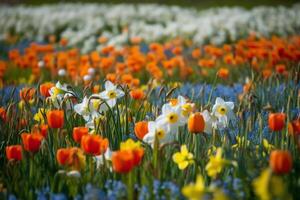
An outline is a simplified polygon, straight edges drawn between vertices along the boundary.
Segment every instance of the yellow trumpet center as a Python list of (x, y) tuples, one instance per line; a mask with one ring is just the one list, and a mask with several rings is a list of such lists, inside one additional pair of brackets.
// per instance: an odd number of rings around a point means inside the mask
[(116, 98), (117, 95), (115, 91), (113, 90), (112, 90), (108, 92), (108, 96), (111, 100), (112, 99)]
[(167, 118), (169, 123), (171, 123), (172, 124), (177, 122), (178, 120), (178, 115), (175, 113), (172, 113), (168, 114)]
[(96, 108), (97, 110), (100, 104), (100, 100), (96, 100), (92, 102), (94, 103), (92, 104), (94, 109), (96, 110)]
[(165, 136), (165, 131), (161, 129), (157, 129), (159, 130), (156, 130), (156, 134), (158, 138), (159, 139), (163, 139)]
[(227, 112), (227, 108), (223, 106), (219, 106), (217, 110), (218, 113), (222, 115), (225, 115)]

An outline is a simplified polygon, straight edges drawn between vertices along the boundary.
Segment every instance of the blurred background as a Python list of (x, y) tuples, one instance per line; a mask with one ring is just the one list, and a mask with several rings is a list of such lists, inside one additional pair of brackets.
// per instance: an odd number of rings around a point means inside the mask
[(152, 3), (170, 5), (176, 5), (190, 7), (196, 7), (200, 9), (203, 9), (211, 7), (228, 6), (241, 6), (247, 8), (251, 8), (255, 6), (262, 5), (273, 5), (271, 6), (280, 5), (289, 6), (294, 4), (300, 1), (300, 0), (196, 0), (198, 1), (192, 0), (145, 0), (141, 1), (137, 0), (109, 0), (111, 1), (103, 0), (47, 0), (0, 0), (1, 4), (14, 5), (22, 4), (31, 5), (51, 4), (60, 3), (74, 3), (78, 2), (83, 3), (104, 3), (108, 4), (131, 3)]

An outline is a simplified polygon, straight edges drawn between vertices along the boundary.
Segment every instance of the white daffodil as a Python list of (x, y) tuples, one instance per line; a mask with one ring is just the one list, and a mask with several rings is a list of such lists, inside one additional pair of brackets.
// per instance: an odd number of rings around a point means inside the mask
[[(62, 84), (58, 81), (55, 86), (50, 89), (49, 92), (51, 101), (56, 108), (58, 108), (60, 103), (65, 99), (63, 98), (74, 97), (75, 95), (72, 91), (68, 90), (68, 89), (66, 84)], [(67, 107), (70, 108), (70, 102), (67, 102)]]
[(99, 117), (101, 112), (103, 112), (107, 110), (108, 108), (106, 104), (102, 103), (103, 102), (99, 99), (90, 99), (86, 97), (85, 96), (82, 102), (83, 103), (76, 104), (74, 107), (75, 112), (83, 116), (83, 118), (87, 121), (92, 120)]
[(105, 84), (105, 91), (104, 91), (97, 95), (98, 94), (94, 95), (91, 96), (99, 97), (107, 102), (107, 103), (110, 107), (114, 107), (118, 98), (120, 98), (124, 96), (124, 92), (122, 90), (118, 89), (117, 88), (112, 82), (108, 81), (106, 81)]
[(107, 149), (104, 154), (105, 155), (94, 156), (94, 159), (96, 163), (97, 168), (98, 168), (103, 165), (104, 165), (105, 161), (111, 161), (112, 156), (112, 152), (109, 147), (108, 149), (107, 147)]
[(232, 102), (225, 102), (222, 98), (218, 97), (217, 97), (214, 105), (212, 109), (212, 111), (213, 115), (217, 117), (219, 122), (220, 123), (224, 125), (222, 126), (227, 126), (229, 121), (232, 117), (233, 115), (234, 103)]
[(162, 108), (162, 113), (161, 115), (157, 117), (156, 122), (163, 124), (165, 124), (167, 127), (169, 132), (176, 133), (178, 129), (178, 127), (184, 125), (186, 121), (185, 120), (182, 114), (182, 109), (180, 106), (176, 106), (174, 107), (169, 104), (164, 104)]
[(181, 113), (185, 122), (187, 122), (189, 115), (192, 112), (194, 105), (193, 103), (186, 102), (188, 101), (182, 96), (180, 94), (174, 102), (174, 100), (170, 102), (170, 105), (173, 107), (177, 107), (177, 106), (181, 107)]
[(174, 134), (172, 134), (167, 130), (167, 126), (157, 122), (151, 121), (149, 122), (148, 123), (148, 128), (149, 132), (144, 136), (143, 141), (149, 144), (153, 147), (154, 146), (155, 138), (156, 137), (157, 137), (159, 141), (158, 141), (160, 145), (173, 141), (175, 137), (174, 138)]

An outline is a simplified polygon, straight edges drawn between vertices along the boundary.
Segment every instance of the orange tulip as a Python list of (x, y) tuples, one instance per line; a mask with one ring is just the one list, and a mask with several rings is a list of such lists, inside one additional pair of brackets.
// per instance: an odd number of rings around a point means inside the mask
[(23, 88), (21, 91), (20, 89), (19, 95), (21, 100), (28, 101), (32, 99), (33, 99), (35, 92), (36, 92), (34, 88), (28, 88), (27, 87)]
[(276, 72), (280, 74), (283, 74), (285, 72), (286, 68), (286, 66), (282, 64), (278, 64), (280, 65), (276, 65)]
[(142, 140), (144, 136), (148, 133), (148, 122), (146, 121), (139, 121), (141, 122), (137, 122), (135, 125), (135, 129), (134, 127), (135, 134), (137, 137), (138, 138), (141, 140)]
[(217, 73), (218, 77), (219, 77), (223, 79), (227, 79), (229, 75), (229, 70), (226, 68), (220, 68)]
[(281, 113), (270, 113), (269, 116), (268, 120), (269, 128), (273, 131), (279, 131), (283, 129), (285, 125), (286, 115), (287, 114)]
[(24, 150), (36, 153), (35, 152), (39, 151), (42, 140), (43, 140), (43, 136), (41, 134), (35, 133), (31, 134), (27, 133), (22, 133), (21, 136), (24, 147)]
[(113, 153), (112, 158), (112, 163), (114, 171), (115, 171), (119, 173), (126, 173), (130, 172), (133, 169), (134, 165), (134, 161), (133, 163), (134, 157), (134, 155), (132, 151), (127, 151), (123, 150), (125, 151), (117, 151)]
[(60, 165), (65, 165), (69, 164), (70, 152), (70, 150), (65, 148), (60, 148), (62, 149), (58, 149), (56, 154), (56, 158), (57, 160)]
[(271, 153), (269, 162), (270, 166), (275, 173), (278, 174), (285, 174), (290, 172), (292, 168), (293, 164), (292, 157), (289, 151), (281, 150), (273, 150)]
[(85, 152), (86, 154), (90, 154), (94, 156), (97, 155), (103, 154), (106, 150), (108, 146), (108, 139), (103, 139), (101, 136), (97, 135), (84, 135), (81, 139), (81, 147)]
[(197, 112), (198, 113), (195, 113), (191, 115), (190, 116), (188, 120), (188, 128), (189, 132), (194, 133), (200, 133), (204, 131), (205, 126), (205, 122), (203, 117), (201, 113)]
[(79, 170), (85, 166), (85, 157), (83, 154), (82, 150), (76, 147), (73, 147), (69, 148), (62, 148), (57, 150), (56, 157), (58, 164), (61, 165), (71, 167), (77, 170)]
[(50, 82), (46, 82), (48, 83), (41, 84), (40, 87), (40, 91), (41, 95), (45, 97), (49, 97), (50, 95), (49, 91), (53, 86), (54, 88), (54, 84)]
[(130, 95), (133, 99), (137, 100), (140, 100), (144, 98), (145, 96), (145, 95), (142, 89), (134, 89), (136, 90), (132, 90), (130, 93)]
[(12, 146), (7, 146), (6, 149), (6, 156), (8, 160), (18, 160), (18, 161), (22, 160), (22, 146), (20, 145), (10, 145)]
[(295, 120), (294, 120), (290, 122), (289, 121), (288, 128), (288, 132), (292, 135), (297, 136), (295, 135), (300, 135), (300, 118), (299, 118)]
[(6, 116), (6, 110), (2, 107), (0, 107), (0, 118), (4, 121), (2, 122), (6, 122), (7, 117)]
[(64, 111), (62, 110), (51, 110), (53, 111), (48, 111), (47, 114), (47, 118), (48, 124), (50, 128), (62, 128), (64, 124)]
[(73, 130), (73, 138), (75, 142), (80, 143), (83, 136), (88, 134), (88, 128), (86, 127), (74, 127)]

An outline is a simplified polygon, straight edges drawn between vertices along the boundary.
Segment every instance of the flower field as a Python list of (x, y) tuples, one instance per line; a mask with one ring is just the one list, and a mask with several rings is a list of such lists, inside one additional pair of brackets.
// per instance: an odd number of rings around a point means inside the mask
[(196, 9), (173, 6), (116, 4), (57, 4), (40, 6), (0, 6), (0, 199), (50, 199), (57, 200), (74, 199), (78, 200), (103, 199), (163, 199), (224, 200), (237, 199), (288, 200), (297, 199), (300, 181), (300, 4), (289, 7), (256, 7), (250, 10), (238, 7), (214, 8), (200, 11)]

